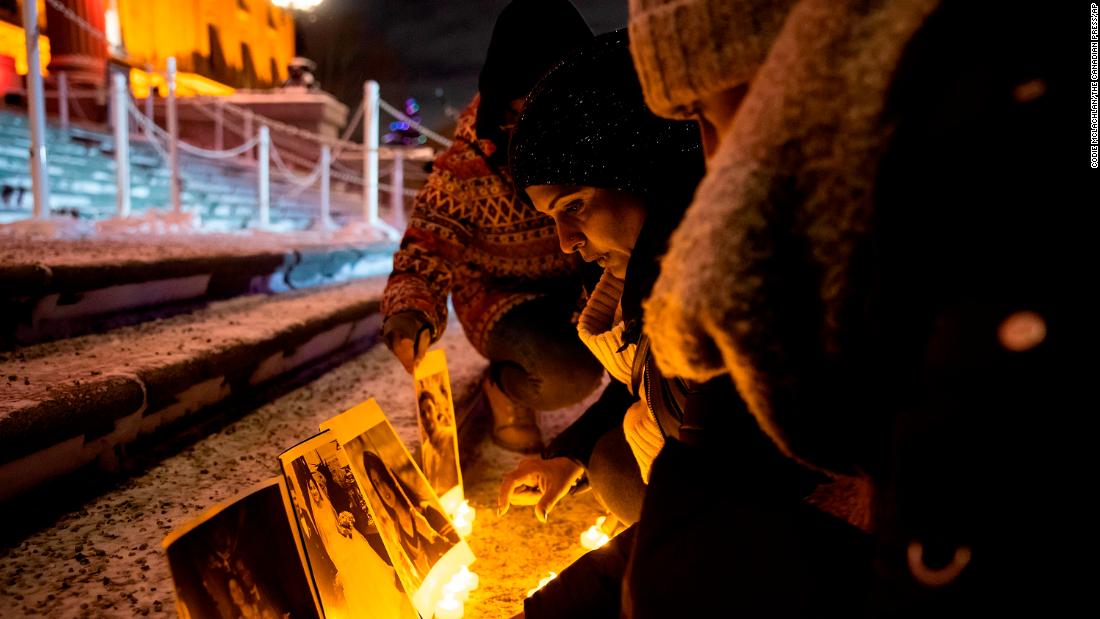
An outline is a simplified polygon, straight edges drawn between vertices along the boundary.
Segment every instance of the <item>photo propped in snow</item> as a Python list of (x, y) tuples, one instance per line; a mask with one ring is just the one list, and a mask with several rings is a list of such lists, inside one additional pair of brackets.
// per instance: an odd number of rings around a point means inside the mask
[(416, 619), (417, 615), (395, 572), (364, 497), (332, 433), (322, 433), (282, 454), (280, 458), (311, 573), (327, 617), (384, 617), (398, 619)]
[(406, 590), (411, 592), (414, 606), (425, 617), (432, 616), (436, 604), (443, 596), (443, 586), (460, 567), (472, 563), (474, 556), (446, 516), (438, 498), (373, 398), (322, 425), (334, 432), (354, 476), (360, 485), (398, 576)]
[(450, 508), (462, 502), (463, 494), (457, 436), (457, 428), (448, 369), (444, 352), (440, 348), (429, 352), (416, 368), (414, 379), (418, 410), (418, 422), (421, 440), (420, 451), (420, 463), (425, 476), (444, 506)]

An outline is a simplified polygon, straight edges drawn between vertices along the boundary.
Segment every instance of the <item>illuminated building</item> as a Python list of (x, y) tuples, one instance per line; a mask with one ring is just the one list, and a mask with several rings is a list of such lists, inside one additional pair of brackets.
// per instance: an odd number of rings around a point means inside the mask
[[(280, 85), (287, 75), (286, 66), (294, 55), (294, 25), (291, 13), (274, 5), (270, 0), (57, 0), (53, 2), (38, 0), (40, 25), (44, 33), (41, 49), (42, 62), (48, 75), (64, 70), (73, 84), (103, 85), (108, 62), (130, 66), (135, 96), (144, 96), (150, 82), (143, 69), (165, 71), (167, 57), (176, 56), (179, 69), (179, 94), (228, 94), (237, 88), (266, 88)], [(26, 74), (24, 36), (20, 18), (21, 0), (0, 0), (0, 56), (11, 56), (18, 74)], [(103, 38), (95, 36), (55, 7), (60, 5), (104, 34)]]

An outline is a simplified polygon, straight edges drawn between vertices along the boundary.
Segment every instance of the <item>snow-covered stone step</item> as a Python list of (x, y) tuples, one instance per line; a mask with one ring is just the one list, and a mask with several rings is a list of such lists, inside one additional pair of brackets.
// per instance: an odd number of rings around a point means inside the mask
[(376, 311), (384, 277), (273, 296), (250, 296), (219, 302), (192, 313), (97, 334), (0, 353), (0, 503), (45, 481), (93, 464), (110, 469), (126, 445), (170, 426), (176, 431), (198, 412), (235, 396), (241, 396), (345, 348), (365, 345), (378, 335), (381, 320)]
[(154, 221), (150, 221), (148, 234), (130, 234), (113, 237), (76, 239), (4, 238), (0, 250), (0, 347), (38, 342), (102, 329), (147, 318), (154, 307), (160, 315), (191, 308), (200, 303), (246, 294), (280, 292), (387, 273), (392, 266), (393, 242), (366, 238), (336, 241), (317, 235), (159, 234)]
[[(4, 532), (12, 538), (0, 563), (0, 606), (5, 617), (175, 617), (173, 586), (166, 556), (158, 541), (168, 532), (255, 483), (273, 476), (278, 453), (315, 433), (320, 423), (370, 397), (376, 397), (407, 447), (414, 452), (419, 441), (411, 380), (389, 352), (377, 345), (317, 378), (219, 427), (217, 431), (139, 468), (122, 480), (99, 485), (95, 492), (66, 485), (50, 486), (0, 507), (7, 508)], [(501, 476), (515, 466), (521, 456), (502, 451), (485, 438), (475, 453), (462, 459), (466, 496), (478, 512), (470, 542), (479, 561), (471, 568), (481, 574), (481, 585), (466, 604), (466, 618), (508, 617), (519, 609), (523, 594), (550, 570), (559, 570), (583, 551), (576, 539), (600, 514), (590, 493), (563, 500), (553, 513), (550, 527), (538, 522), (528, 510), (513, 509), (503, 518), (491, 516)], [(452, 320), (440, 344), (446, 351), (454, 387), (474, 382), (486, 363), (468, 344), (458, 324)], [(548, 439), (584, 408), (543, 416)], [(55, 501), (67, 501), (68, 508), (52, 507)]]

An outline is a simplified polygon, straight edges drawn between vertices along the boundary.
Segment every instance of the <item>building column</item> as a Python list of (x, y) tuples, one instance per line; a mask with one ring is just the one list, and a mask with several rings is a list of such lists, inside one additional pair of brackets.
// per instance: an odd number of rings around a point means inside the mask
[[(88, 86), (101, 87), (105, 86), (108, 51), (106, 39), (94, 36), (51, 5), (46, 3), (46, 30), (50, 41), (51, 59), (47, 69), (53, 74), (63, 71), (68, 74), (69, 83), (78, 86)], [(94, 28), (106, 33), (105, 18), (106, 0), (60, 0), (64, 5)]]

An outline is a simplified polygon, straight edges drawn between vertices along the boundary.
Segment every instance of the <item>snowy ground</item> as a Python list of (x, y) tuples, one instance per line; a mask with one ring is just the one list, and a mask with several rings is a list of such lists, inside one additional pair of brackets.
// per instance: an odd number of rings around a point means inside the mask
[[(172, 581), (160, 542), (164, 535), (217, 502), (230, 499), (242, 489), (277, 474), (276, 455), (311, 435), (322, 421), (372, 396), (377, 398), (408, 445), (415, 445), (416, 432), (411, 381), (385, 348), (379, 345), (315, 380), (258, 409), (141, 472), (20, 540), (12, 547), (0, 548), (0, 617), (43, 615), (53, 617), (175, 616)], [(565, 499), (550, 516), (550, 524), (538, 524), (530, 509), (514, 509), (499, 519), (495, 514), (495, 498), (500, 477), (520, 459), (485, 440), (464, 465), (467, 496), (478, 513), (470, 544), (478, 558), (471, 569), (481, 575), (481, 587), (472, 593), (466, 607), (466, 618), (510, 617), (521, 608), (523, 593), (550, 571), (559, 571), (583, 552), (577, 538), (601, 513), (591, 494)], [(456, 386), (474, 381), (486, 364), (471, 349), (453, 320), (443, 340)], [(550, 435), (561, 430), (584, 406), (547, 414), (544, 426)]]

